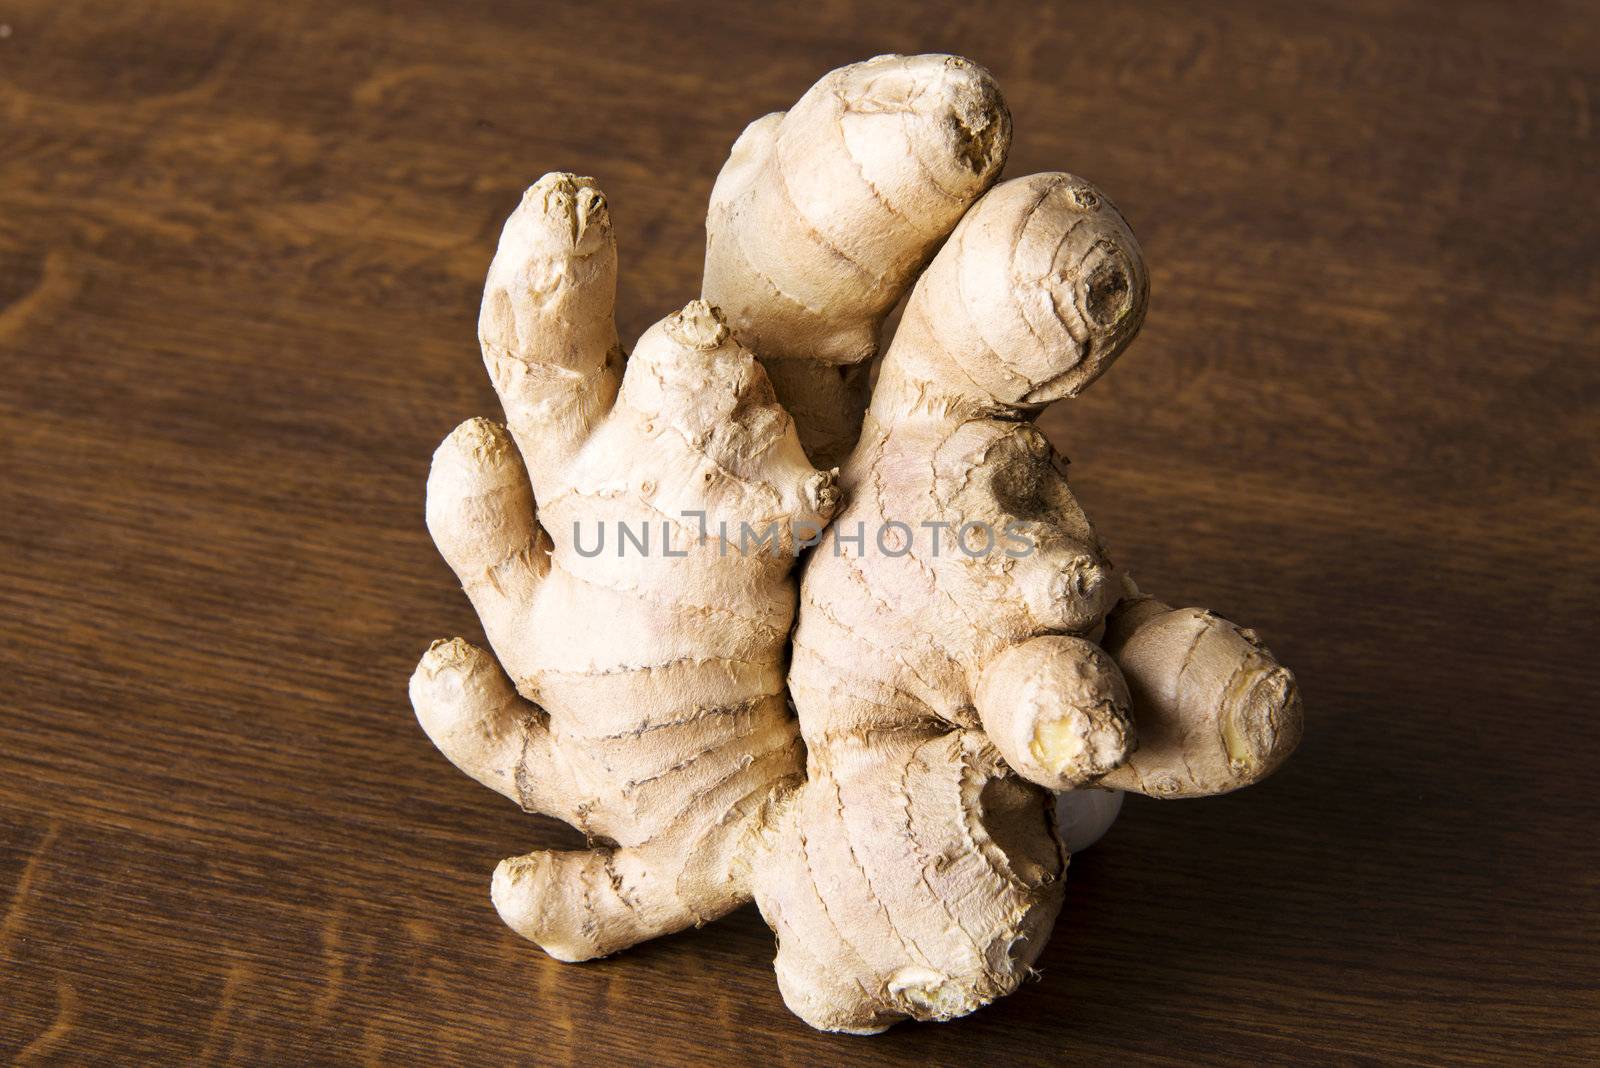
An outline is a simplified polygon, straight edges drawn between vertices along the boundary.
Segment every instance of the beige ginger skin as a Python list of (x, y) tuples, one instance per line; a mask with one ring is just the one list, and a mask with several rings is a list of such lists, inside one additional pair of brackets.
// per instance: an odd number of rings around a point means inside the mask
[[(784, 701), (783, 648), (793, 612), (792, 557), (724, 552), (684, 512), (703, 511), (716, 523), (822, 524), (836, 505), (833, 475), (812, 469), (759, 366), (710, 307), (698, 300), (645, 332), (621, 376), (621, 355), (611, 323), (616, 257), (605, 201), (588, 180), (554, 174), (533, 185), (507, 224), (493, 265), (479, 327), (485, 358), (506, 412), (509, 431), (481, 418), (463, 423), (437, 449), (428, 486), (428, 528), (472, 601), (500, 664), (458, 639), (429, 649), (412, 680), (412, 699), (425, 729), (459, 768), (528, 809), (560, 818), (592, 837), (594, 849), (537, 852), (503, 861), (493, 876), (492, 897), (505, 922), (562, 960), (581, 960), (610, 953), (646, 938), (716, 918), (741, 903), (741, 844), (775, 786), (799, 779), (801, 750)], [(620, 541), (624, 527), (671, 557), (671, 568)]]
[[(474, 605), (497, 659), (459, 639), (433, 645), (411, 679), (411, 697), (424, 730), (460, 769), (529, 810), (559, 818), (588, 835), (592, 849), (534, 852), (502, 861), (492, 880), (492, 900), (507, 924), (561, 960), (585, 960), (718, 917), (750, 899), (749, 854), (770, 802), (803, 778), (803, 750), (784, 699), (786, 648), (796, 605), (794, 537), (818, 534), (837, 504), (833, 473), (814, 470), (747, 339), (799, 353), (826, 327), (855, 348), (832, 351), (830, 363), (869, 355), (881, 319), (998, 167), (973, 161), (968, 125), (1004, 129), (1008, 122), (988, 74), (960, 59), (887, 57), (833, 72), (789, 113), (766, 118), (770, 153), (747, 131), (748, 174), (724, 181), (712, 217), (707, 290), (731, 301), (744, 334), (736, 340), (722, 310), (700, 299), (648, 330), (625, 363), (613, 319), (617, 264), (609, 207), (592, 179), (550, 173), (529, 189), (505, 225), (486, 285), (478, 329), (484, 358), (506, 416), (506, 427), (479, 418), (460, 425), (437, 450), (428, 484), (428, 528)], [(821, 190), (796, 207), (785, 138), (808, 141), (833, 125), (838, 137), (812, 154), (874, 181), (836, 193), (861, 238), (854, 252), (878, 272), (829, 289), (819, 281), (838, 274)], [(741, 527), (783, 534), (777, 553), (729, 543)], [(784, 264), (759, 258), (774, 233), (791, 235)], [(899, 131), (885, 160), (868, 158), (888, 128)], [(734, 255), (739, 231), (748, 231), (753, 264)]]
[(867, 361), (876, 356), (882, 322), (969, 206), (997, 178), (1010, 143), (1011, 119), (989, 72), (957, 56), (884, 56), (838, 69), (825, 76), (787, 112), (769, 114), (751, 124), (736, 141), (710, 195), (703, 297), (723, 310), (736, 335), (760, 357), (812, 460), (830, 467), (847, 455), (856, 438), (865, 399)]
[[(1197, 617), (1150, 603), (1128, 608), (1109, 650), (1096, 643), (1125, 587), (1066, 484), (1065, 463), (1027, 419), (1052, 400), (1075, 395), (1102, 373), (1138, 332), (1149, 286), (1138, 244), (1115, 208), (1088, 183), (1066, 174), (1040, 174), (998, 185), (971, 209), (916, 286), (881, 371), (859, 443), (841, 471), (847, 503), (806, 565), (789, 682), (808, 752), (807, 781), (780, 810), (756, 870), (756, 900), (778, 935), (777, 975), (788, 1006), (815, 1027), (852, 1032), (875, 1032), (902, 1018), (949, 1020), (1015, 989), (1042, 950), (1061, 904), (1066, 861), (1053, 824), (1053, 791), (1106, 785), (1169, 796), (1221, 792), (1260, 778), (1292, 748), (1299, 710), (1289, 675), (1220, 620), (1208, 616), (1201, 645), (1183, 641)], [(1024, 538), (1030, 552), (963, 552), (960, 528), (975, 525)], [(839, 536), (888, 529), (915, 532), (898, 546), (850, 543)], [(1237, 715), (1229, 702), (1240, 684), (1249, 693)], [(1140, 684), (1136, 700), (1120, 665)]]
[[(775, 968), (786, 1004), (815, 1028), (870, 1034), (903, 1019), (950, 1020), (1014, 990), (1041, 953), (1062, 903), (1067, 858), (1054, 817), (1055, 792), (1114, 788), (1160, 797), (1198, 797), (1248, 786), (1277, 768), (1299, 740), (1301, 711), (1294, 679), (1251, 634), (1199, 609), (1173, 609), (1143, 594), (1112, 562), (1067, 486), (1065, 462), (1031, 423), (1045, 405), (1081, 392), (1130, 344), (1144, 319), (1149, 283), (1137, 241), (1117, 210), (1085, 180), (1054, 172), (995, 184), (1010, 140), (1010, 119), (988, 72), (954, 56), (886, 57), (832, 71), (789, 110), (753, 122), (736, 144), (711, 196), (703, 297), (652, 327), (625, 358), (612, 321), (617, 260), (607, 204), (591, 179), (547, 174), (509, 218), (486, 283), (479, 337), (508, 425), (470, 419), (440, 445), (428, 483), (428, 528), (477, 609), (495, 657), (456, 638), (428, 650), (410, 683), (423, 729), (458, 767), (528, 810), (561, 818), (590, 837), (589, 849), (537, 852), (501, 862), (491, 892), (504, 921), (560, 960), (585, 960), (712, 919), (753, 898), (779, 939)], [(915, 283), (862, 421), (864, 376), (886, 314)], [(777, 553), (728, 544), (739, 523), (785, 531)], [(652, 551), (619, 552), (618, 531), (649, 526)], [(797, 531), (813, 537), (832, 520), (794, 578)]]

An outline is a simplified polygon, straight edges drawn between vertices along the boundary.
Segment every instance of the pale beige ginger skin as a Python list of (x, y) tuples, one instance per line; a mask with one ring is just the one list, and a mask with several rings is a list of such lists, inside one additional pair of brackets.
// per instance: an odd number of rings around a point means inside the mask
[[(1121, 592), (1114, 569), (1067, 486), (1063, 464), (1025, 415), (1093, 380), (1138, 331), (1148, 287), (1137, 243), (1116, 210), (1079, 178), (1048, 173), (997, 185), (968, 213), (917, 284), (884, 362), (861, 440), (841, 470), (847, 499), (826, 545), (807, 560), (789, 682), (808, 750), (807, 780), (764, 840), (771, 853), (754, 864), (757, 903), (778, 934), (777, 972), (786, 1003), (815, 1027), (855, 1032), (878, 1031), (902, 1018), (949, 1019), (1015, 990), (1042, 949), (1061, 904), (1066, 859), (1054, 829), (1052, 788), (1077, 785), (1120, 764), (1133, 740), (1126, 689), (1112, 661), (1090, 641)], [(1016, 555), (979, 544), (957, 545), (964, 523), (1025, 535)], [(902, 544), (878, 545), (874, 534), (895, 522), (913, 532)], [(837, 538), (860, 529), (874, 542), (859, 547)], [(946, 524), (937, 548), (925, 523)]]
[[(467, 773), (530, 810), (561, 818), (591, 837), (591, 850), (537, 852), (503, 861), (492, 880), (492, 900), (508, 924), (562, 960), (587, 959), (718, 917), (749, 898), (745, 843), (773, 792), (801, 778), (802, 750), (784, 700), (784, 651), (795, 603), (792, 553), (729, 552), (716, 535), (722, 524), (778, 529), (791, 547), (794, 529), (824, 524), (837, 502), (832, 475), (812, 469), (758, 362), (731, 335), (715, 310), (699, 300), (645, 332), (619, 378), (622, 362), (613, 321), (615, 246), (605, 200), (589, 179), (553, 173), (532, 186), (508, 221), (489, 275), (480, 325), (483, 352), (511, 431), (479, 418), (460, 425), (437, 450), (428, 483), (428, 528), (472, 601), (508, 680), (485, 653), (457, 640), (437, 644), (423, 657), (410, 687), (419, 720), (443, 752)], [(648, 555), (632, 546), (619, 557), (621, 525), (653, 542)]]
[(1088, 640), (1068, 635), (1042, 635), (1011, 646), (992, 658), (980, 674), (973, 698), (986, 734), (1013, 770), (1030, 781), (1057, 790), (1069, 790), (1089, 784), (1117, 768), (1134, 748), (1133, 725), (1129, 719), (1131, 700), (1123, 674), (1108, 652)]
[[(1114, 207), (1086, 181), (1064, 174), (1041, 174), (998, 185), (973, 207), (920, 279), (884, 361), (860, 441), (841, 470), (846, 501), (824, 546), (807, 558), (789, 682), (808, 752), (807, 781), (781, 809), (754, 867), (757, 903), (778, 935), (777, 973), (787, 1005), (815, 1027), (869, 1034), (902, 1019), (941, 1020), (965, 1014), (1016, 988), (1039, 956), (1061, 905), (1066, 856), (1059, 847), (1052, 791), (1113, 786), (1163, 796), (1193, 796), (1245, 786), (1278, 765), (1297, 739), (1299, 710), (1291, 676), (1237, 629), (1209, 615), (1130, 601), (1107, 636), (1106, 615), (1135, 588), (1120, 576), (1068, 488), (1065, 462), (1027, 419), (1052, 400), (1076, 395), (1104, 371), (1138, 332), (1149, 286), (1138, 243)], [(1024, 536), (1031, 552), (962, 552), (959, 527), (974, 523)], [(914, 535), (867, 547), (841, 538), (897, 523)], [(929, 524), (942, 524), (938, 553)]]
[(1251, 785), (1279, 768), (1299, 742), (1302, 732), (1301, 700), (1294, 675), (1279, 664), (1255, 634), (1199, 608), (1174, 609), (1139, 592), (1130, 579), (1125, 597), (1108, 622), (1104, 643), (1125, 676), (1141, 732), (1139, 747), (1122, 766), (1099, 779), (1097, 785), (1159, 797), (1175, 798), (1209, 796)]
[[(1066, 174), (1037, 174), (992, 187), (1010, 140), (1009, 118), (989, 75), (955, 56), (881, 57), (830, 73), (790, 111), (756, 121), (740, 139), (712, 194), (703, 298), (648, 331), (625, 366), (611, 314), (616, 264), (607, 206), (591, 180), (551, 174), (534, 186), (508, 222), (487, 284), (479, 334), (510, 429), (472, 419), (440, 446), (429, 483), (428, 526), (474, 603), (501, 664), (458, 639), (434, 645), (411, 680), (416, 713), (433, 740), (464, 771), (530, 810), (560, 817), (591, 836), (590, 850), (533, 853), (501, 863), (491, 893), (505, 921), (561, 960), (587, 959), (718, 916), (753, 896), (779, 939), (775, 967), (786, 1004), (813, 1027), (870, 1034), (903, 1019), (950, 1020), (1016, 989), (1043, 950), (1061, 905), (1067, 858), (1055, 821), (1054, 791), (1113, 788), (1163, 797), (1198, 797), (1249, 785), (1280, 765), (1299, 739), (1301, 711), (1295, 680), (1250, 633), (1198, 609), (1175, 609), (1145, 596), (1115, 567), (1068, 487), (1065, 463), (1031, 421), (1050, 402), (1079, 394), (1129, 345), (1143, 320), (1149, 283), (1137, 242), (1117, 210), (1087, 182)], [(788, 556), (721, 550), (720, 524), (824, 524), (844, 493), (845, 507), (806, 562), (798, 602)], [(580, 554), (573, 537), (648, 522), (686, 556)], [(862, 421), (860, 388), (886, 313), (917, 280)], [(846, 458), (837, 486), (806, 459)], [(783, 708), (786, 681), (800, 722)]]
[(959, 219), (998, 176), (1010, 143), (1011, 119), (990, 73), (970, 61), (948, 55), (879, 56), (829, 73), (788, 110), (755, 120), (739, 137), (713, 188), (708, 218), (703, 297), (723, 309), (736, 335), (761, 358), (813, 461), (826, 468), (844, 458), (856, 438), (865, 401), (866, 363), (876, 355), (882, 322)]
[[(784, 649), (794, 613), (793, 530), (822, 526), (837, 500), (830, 476), (810, 468), (791, 420), (746, 346), (761, 345), (808, 416), (854, 435), (863, 403), (855, 381), (834, 368), (871, 357), (883, 318), (939, 243), (998, 172), (1009, 136), (1009, 118), (986, 71), (954, 56), (882, 57), (830, 73), (788, 111), (755, 123), (736, 145), (709, 212), (705, 297), (649, 330), (625, 366), (612, 315), (617, 264), (608, 208), (593, 180), (558, 174), (539, 180), (507, 222), (486, 283), (479, 338), (510, 432), (481, 419), (462, 425), (438, 450), (429, 483), (428, 526), (470, 596), (515, 693), (487, 655), (457, 640), (430, 649), (413, 679), (412, 696), (425, 729), (463, 770), (531, 810), (563, 818), (590, 836), (593, 850), (535, 853), (501, 863), (492, 896), (506, 922), (560, 959), (587, 959), (720, 915), (750, 897), (744, 843), (770, 800), (801, 776), (801, 747), (782, 698)], [(656, 551), (586, 558), (572, 539), (650, 524)], [(777, 554), (745, 553), (703, 533), (742, 529), (784, 531)], [(671, 525), (671, 548), (689, 556), (666, 559), (660, 525)]]

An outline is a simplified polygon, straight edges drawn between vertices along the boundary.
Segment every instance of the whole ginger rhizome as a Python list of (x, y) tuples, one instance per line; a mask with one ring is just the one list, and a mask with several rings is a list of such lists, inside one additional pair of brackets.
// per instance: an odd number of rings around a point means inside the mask
[[(487, 278), (478, 336), (506, 421), (467, 420), (436, 451), (427, 489), (427, 526), (478, 612), (494, 655), (455, 638), (433, 644), (410, 682), (422, 727), (457, 767), (532, 812), (558, 817), (586, 834), (589, 849), (540, 851), (502, 861), (492, 877), (492, 900), (506, 923), (561, 961), (583, 961), (714, 919), (753, 899), (777, 936), (776, 974), (787, 1005), (815, 1028), (871, 1034), (903, 1019), (950, 1020), (1014, 990), (1040, 955), (1062, 903), (1067, 858), (1055, 813), (1060, 792), (1122, 790), (1158, 797), (1210, 796), (1253, 783), (1280, 765), (1299, 740), (1302, 713), (1294, 679), (1250, 633), (1200, 609), (1175, 609), (1143, 594), (1108, 555), (1069, 489), (1065, 461), (1032, 424), (1043, 407), (1087, 388), (1131, 342), (1144, 319), (1149, 282), (1137, 241), (1115, 206), (1085, 180), (1060, 172), (996, 182), (1011, 139), (1010, 117), (990, 74), (965, 59), (884, 56), (829, 73), (788, 111), (760, 118), (739, 137), (711, 195), (702, 297), (657, 323), (625, 355), (613, 321), (617, 253), (608, 203), (592, 179), (556, 172), (533, 184), (507, 222)], [(903, 320), (879, 359), (884, 318), (904, 296)]]

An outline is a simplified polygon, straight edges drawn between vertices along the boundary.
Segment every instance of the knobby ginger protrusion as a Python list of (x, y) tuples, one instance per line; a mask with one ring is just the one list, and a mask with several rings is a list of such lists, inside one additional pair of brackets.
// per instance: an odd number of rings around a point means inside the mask
[[(565, 819), (603, 845), (575, 852), (545, 851), (504, 861), (494, 876), (491, 896), (506, 922), (562, 960), (587, 959), (720, 916), (749, 898), (741, 850), (770, 794), (803, 774), (803, 753), (784, 701), (783, 659), (794, 606), (793, 554), (731, 556), (701, 535), (695, 514), (786, 531), (794, 524), (822, 525), (837, 503), (832, 475), (811, 468), (757, 361), (731, 335), (717, 309), (697, 300), (646, 332), (623, 372), (612, 316), (616, 252), (604, 198), (589, 179), (551, 174), (533, 185), (507, 223), (490, 273), (480, 325), (484, 356), (507, 415), (509, 431), (485, 419), (469, 420), (448, 437), (435, 456), (428, 489), (428, 527), (476, 609), (508, 681), (484, 654), (456, 640), (430, 649), (412, 681), (412, 697), (425, 730), (462, 770), (532, 810)], [(583, 538), (603, 540), (608, 532), (618, 541), (612, 553), (581, 552)], [(635, 554), (622, 554), (624, 535), (641, 539)]]
[(770, 114), (751, 124), (736, 142), (710, 196), (703, 291), (707, 299), (723, 308), (734, 331), (763, 361), (813, 460), (824, 467), (841, 461), (855, 438), (865, 401), (866, 363), (876, 355), (882, 322), (959, 218), (998, 176), (1010, 145), (1011, 119), (990, 73), (960, 56), (882, 56), (833, 71), (786, 112)]

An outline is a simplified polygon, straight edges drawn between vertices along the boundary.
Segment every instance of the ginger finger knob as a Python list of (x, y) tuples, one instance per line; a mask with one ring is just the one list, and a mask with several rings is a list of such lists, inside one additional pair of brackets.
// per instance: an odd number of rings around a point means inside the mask
[(1063, 635), (1044, 635), (1011, 647), (984, 667), (973, 699), (986, 732), (1014, 771), (1030, 781), (1053, 790), (1065, 790), (1090, 782), (1122, 764), (1134, 749), (1134, 730), (1129, 716), (1130, 698), (1120, 670), (1105, 651), (1087, 640)]
[(1300, 741), (1303, 723), (1298, 683), (1253, 633), (1199, 608), (1173, 609), (1151, 598), (1139, 598), (1127, 603), (1110, 619), (1104, 645), (1127, 677), (1144, 745), (1124, 766), (1107, 775), (1098, 785), (1167, 798), (1213, 796), (1256, 783), (1281, 766)]

